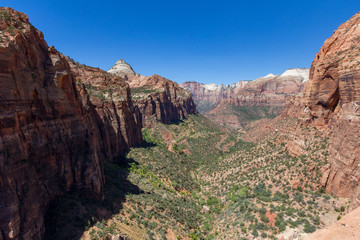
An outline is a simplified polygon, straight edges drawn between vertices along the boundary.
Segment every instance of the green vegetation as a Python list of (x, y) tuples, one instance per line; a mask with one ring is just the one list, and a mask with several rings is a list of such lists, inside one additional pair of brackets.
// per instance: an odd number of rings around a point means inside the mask
[(218, 105), (213, 102), (207, 101), (195, 101), (197, 108), (197, 110), (201, 113), (206, 113), (210, 111), (216, 107)]
[(159, 92), (159, 90), (157, 89), (153, 89), (153, 86), (149, 85), (145, 85), (140, 87), (131, 88), (131, 93), (134, 98), (139, 98), (147, 96), (153, 93)]
[(92, 95), (106, 102), (109, 101), (111, 101), (112, 97), (112, 90), (111, 88), (107, 89), (99, 89), (95, 86), (92, 86), (89, 81), (88, 83), (84, 84), (88, 94), (91, 95)]
[[(251, 236), (266, 239), (271, 239), (288, 228), (298, 228), (309, 234), (321, 226), (320, 218), (328, 212), (344, 212), (347, 207), (343, 204), (336, 208), (332, 205), (336, 200), (316, 184), (320, 177), (320, 167), (326, 164), (328, 153), (328, 139), (315, 129), (306, 128), (302, 129), (305, 139), (306, 154), (295, 157), (290, 155), (281, 139), (275, 138), (255, 144), (241, 141), (236, 133), (220, 127), (201, 115), (193, 115), (182, 122), (168, 125), (159, 123), (152, 128), (143, 128), (144, 146), (132, 148), (125, 158), (118, 161), (122, 164), (105, 163), (106, 183), (104, 200), (89, 204), (89, 200), (81, 197), (69, 197), (70, 204), (63, 200), (57, 202), (56, 208), (61, 212), (76, 213), (73, 206), (78, 209), (87, 209), (81, 221), (90, 239), (102, 239), (115, 233), (130, 239), (165, 239), (168, 234), (181, 238), (188, 237), (192, 239), (242, 239)], [(68, 227), (71, 217), (59, 217), (57, 226), (64, 226), (61, 231), (74, 234)], [(99, 213), (99, 208), (108, 213), (105, 217)], [(90, 92), (94, 90), (88, 86)], [(308, 136), (315, 136), (312, 140)]]

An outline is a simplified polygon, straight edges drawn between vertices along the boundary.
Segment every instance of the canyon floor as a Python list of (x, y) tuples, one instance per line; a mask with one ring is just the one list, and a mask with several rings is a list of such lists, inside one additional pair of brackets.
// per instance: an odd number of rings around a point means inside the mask
[(274, 120), (255, 122), (250, 130), (239, 132), (221, 127), (201, 115), (191, 115), (186, 120), (171, 124), (158, 123), (152, 128), (143, 128), (143, 134), (146, 141), (142, 146), (132, 148), (124, 159), (120, 159), (115, 163), (106, 163), (105, 168), (106, 183), (104, 200), (90, 200), (78, 193), (70, 193), (53, 201), (46, 220), (47, 239), (108, 239), (119, 234), (119, 239), (286, 239), (301, 239), (306, 235), (337, 221), (347, 210), (350, 204), (349, 199), (335, 197), (325, 193), (324, 189), (319, 187), (320, 177), (319, 168), (327, 163), (328, 149), (327, 139), (322, 132), (315, 128), (303, 127), (298, 134), (304, 137), (306, 145), (306, 153), (296, 157), (291, 155), (286, 146), (288, 136), (284, 133), (298, 121), (292, 118), (278, 118)]
[[(242, 81), (229, 86), (188, 82), (182, 88), (175, 82), (158, 75), (146, 76), (137, 73), (123, 60), (119, 60), (108, 72), (78, 63), (47, 44), (42, 33), (31, 24), (27, 15), (10, 8), (0, 7), (0, 106), (0, 240), (17, 239), (135, 240), (148, 239), (234, 239), (251, 240), (268, 239), (291, 240), (308, 238), (313, 239), (359, 239), (357, 214), (360, 203), (360, 49), (360, 12), (338, 28), (317, 53), (310, 69), (289, 69), (279, 75), (269, 74), (252, 82)], [(199, 114), (194, 100), (199, 103), (205, 115)]]

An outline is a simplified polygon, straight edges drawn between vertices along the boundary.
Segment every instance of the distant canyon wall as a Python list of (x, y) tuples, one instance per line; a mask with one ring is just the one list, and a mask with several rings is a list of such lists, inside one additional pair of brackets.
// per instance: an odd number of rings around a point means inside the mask
[[(197, 103), (201, 105), (205, 102), (214, 108), (204, 114), (213, 121), (225, 126), (233, 128), (240, 129), (244, 127), (251, 122), (263, 118), (273, 118), (280, 115), (285, 105), (287, 97), (299, 94), (301, 92), (309, 78), (309, 69), (298, 68), (286, 70), (283, 74), (278, 75), (268, 74), (267, 76), (250, 81), (241, 81), (235, 84), (229, 86), (203, 85), (195, 83), (194, 82), (181, 85), (191, 90)], [(196, 91), (196, 89), (201, 89)]]

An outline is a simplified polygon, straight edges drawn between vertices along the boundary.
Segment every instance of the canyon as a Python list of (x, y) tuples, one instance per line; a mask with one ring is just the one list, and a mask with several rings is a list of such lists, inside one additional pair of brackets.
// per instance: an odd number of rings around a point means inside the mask
[(299, 68), (289, 69), (278, 75), (271, 74), (251, 81), (243, 81), (230, 85), (201, 84), (196, 82), (186, 82), (180, 85), (159, 75), (146, 76), (136, 73), (130, 65), (120, 58), (109, 71), (80, 64), (47, 44), (42, 33), (31, 24), (27, 15), (9, 8), (0, 7), (0, 137), (0, 240), (17, 239), (259, 239), (331, 239), (331, 235), (360, 237), (357, 229), (360, 200), (359, 138), (360, 124), (360, 12), (341, 25), (325, 43), (315, 57), (310, 69)]
[[(141, 144), (143, 140), (141, 131), (143, 119), (158, 112), (160, 121), (177, 121), (187, 114), (197, 112), (189, 94), (184, 93), (186, 99), (178, 102), (171, 97), (175, 94), (180, 98), (184, 90), (175, 88), (177, 84), (161, 78), (162, 91), (160, 96), (154, 96), (156, 103), (151, 100), (149, 104), (162, 104), (153, 111), (144, 111), (132, 102), (130, 85), (122, 78), (99, 69), (81, 65), (58, 52), (54, 47), (49, 47), (45, 41), (43, 34), (31, 25), (26, 15), (9, 8), (0, 8), (2, 22), (0, 26), (1, 34), (0, 42), (1, 76), (1, 145), (0, 194), (1, 198), (0, 239), (41, 239), (45, 234), (44, 219), (50, 201), (71, 189), (88, 192), (89, 196), (101, 199), (103, 194), (104, 176), (103, 169), (104, 161), (114, 161), (125, 154), (131, 147)], [(176, 106), (171, 104), (176, 101)]]
[(206, 116), (215, 122), (221, 125), (237, 129), (244, 129), (247, 125), (256, 120), (263, 119), (271, 119), (281, 114), (285, 105), (286, 98), (300, 93), (309, 79), (309, 69), (303, 68), (293, 68), (295, 69), (290, 69), (279, 75), (269, 74), (263, 77), (253, 80), (243, 87), (235, 89), (234, 93), (223, 99), (221, 101), (217, 106), (206, 114)]
[(155, 74), (155, 75), (148, 77), (135, 73), (132, 69), (132, 67), (123, 60), (119, 60), (108, 72), (125, 78), (131, 89), (132, 98), (140, 113), (141, 119), (141, 125), (144, 127), (151, 127), (158, 121), (165, 123), (175, 122), (185, 118), (190, 114), (196, 114), (197, 112), (195, 103), (189, 91), (182, 88), (176, 83), (170, 80)]
[(286, 98), (300, 93), (304, 87), (309, 78), (309, 69), (303, 68), (287, 69), (284, 73), (278, 75), (270, 74), (252, 81), (239, 81), (238, 83), (226, 86), (224, 85), (209, 84), (207, 85), (194, 82), (186, 82), (179, 85), (191, 91), (195, 101), (199, 107), (199, 111), (215, 122), (221, 125), (237, 129), (242, 129), (248, 124), (255, 120), (266, 118), (273, 118), (281, 114), (286, 102)]
[(236, 91), (240, 89), (245, 87), (250, 81), (240, 81), (236, 83), (229, 85), (220, 84), (218, 87), (216, 84), (206, 84), (198, 83), (194, 81), (184, 82), (180, 86), (190, 91), (198, 107), (200, 113), (204, 114), (215, 108), (221, 101), (230, 97), (234, 95)]

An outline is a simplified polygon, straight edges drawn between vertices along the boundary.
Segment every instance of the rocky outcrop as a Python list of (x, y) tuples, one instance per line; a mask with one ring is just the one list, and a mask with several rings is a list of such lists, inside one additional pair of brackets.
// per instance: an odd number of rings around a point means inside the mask
[[(125, 82), (102, 71), (91, 68), (87, 68), (82, 71), (71, 68), (67, 59), (53, 47), (48, 47), (41, 32), (36, 29), (30, 24), (26, 15), (9, 8), (0, 8), (0, 94), (1, 98), (0, 115), (0, 239), (40, 239), (45, 235), (44, 220), (49, 201), (71, 189), (78, 189), (94, 197), (101, 198), (104, 181), (102, 161), (114, 159), (128, 147), (141, 141), (141, 133), (131, 101), (129, 88)], [(110, 97), (105, 93), (105, 89), (111, 89)], [(93, 94), (86, 94), (94, 89)], [(98, 93), (103, 91), (104, 97)], [(89, 89), (84, 86), (90, 84)]]
[(358, 208), (353, 211), (349, 213), (342, 217), (342, 219), (331, 225), (323, 229), (318, 230), (315, 232), (305, 237), (304, 240), (344, 240), (342, 239), (351, 240), (355, 240), (359, 239), (360, 233), (360, 227), (359, 229), (360, 221), (360, 208)]
[(340, 26), (329, 39), (326, 40), (319, 53), (317, 53), (313, 62), (311, 69), (309, 85), (306, 92), (306, 106), (310, 118), (313, 124), (320, 126), (326, 125), (332, 132), (331, 136), (329, 166), (323, 169), (324, 175), (324, 185), (328, 191), (340, 196), (350, 196), (356, 192), (355, 201), (359, 205), (359, 190), (360, 170), (359, 166), (360, 162), (360, 112), (359, 114), (360, 105), (360, 12), (345, 23)]
[(122, 59), (119, 59), (112, 68), (108, 70), (108, 72), (124, 78), (127, 79), (132, 77), (136, 75), (136, 74), (130, 65), (127, 63)]
[(206, 114), (212, 120), (222, 125), (234, 128), (242, 128), (253, 120), (257, 120), (263, 118), (272, 118), (280, 115), (284, 107), (288, 97), (300, 93), (308, 79), (309, 75), (309, 69), (297, 68), (286, 70), (283, 74), (277, 75), (269, 74), (264, 77), (256, 79), (250, 82), (242, 88), (237, 88), (232, 96), (221, 101), (221, 102), (217, 107)]
[(232, 97), (237, 90), (244, 88), (250, 81), (240, 81), (236, 83), (229, 85), (220, 84), (219, 86), (215, 84), (204, 84), (193, 81), (188, 81), (180, 84), (180, 86), (190, 91), (198, 108), (199, 112), (204, 114), (210, 111), (216, 107), (222, 100)]
[(123, 78), (108, 73), (100, 69), (82, 65), (67, 58), (72, 73), (76, 79), (77, 84), (77, 88), (81, 96), (83, 104), (90, 111), (96, 111), (92, 114), (99, 117), (98, 122), (102, 140), (105, 146), (106, 154), (107, 159), (116, 159), (125, 152), (132, 146), (138, 145), (142, 143), (141, 124), (141, 118), (140, 113), (137, 108), (133, 103), (130, 88)]
[(328, 164), (321, 169), (323, 174), (321, 183), (325, 187), (327, 191), (339, 196), (348, 197), (353, 195), (353, 207), (360, 205), (360, 190), (359, 186), (360, 174), (360, 133), (360, 60), (360, 13), (358, 13), (336, 30), (330, 38), (326, 40), (320, 51), (316, 55), (311, 67), (310, 74), (310, 79), (304, 90), (303, 96), (296, 99), (291, 99), (286, 109), (285, 115), (296, 113), (302, 120), (302, 124), (317, 126), (329, 135), (330, 140)]
[(130, 83), (134, 104), (137, 106), (140, 112), (142, 126), (147, 127), (153, 126), (156, 121), (159, 121), (168, 124), (172, 122), (176, 122), (185, 118), (190, 114), (197, 114), (196, 106), (189, 91), (183, 89), (176, 83), (158, 75), (154, 75), (150, 77), (137, 76), (140, 77), (133, 79)]
[[(157, 75), (155, 75), (148, 77), (138, 74), (127, 78), (127, 83), (129, 83), (131, 90), (132, 99), (140, 114), (140, 122), (143, 127), (149, 127), (154, 125), (156, 121), (159, 121), (168, 124), (172, 122), (176, 122), (183, 119), (189, 115), (197, 113), (196, 106), (189, 91), (180, 87), (178, 84), (170, 80)], [(121, 76), (122, 72), (118, 72), (115, 74)]]

